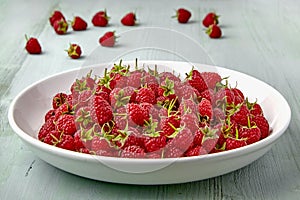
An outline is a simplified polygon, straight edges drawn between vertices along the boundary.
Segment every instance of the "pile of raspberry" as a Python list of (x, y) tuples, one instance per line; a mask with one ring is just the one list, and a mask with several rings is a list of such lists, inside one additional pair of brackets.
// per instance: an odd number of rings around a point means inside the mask
[(114, 64), (110, 70), (106, 69), (103, 75), (92, 77), (92, 72), (74, 82), (70, 87), (70, 92), (60, 92), (54, 95), (52, 102), (52, 107), (45, 115), (45, 120), (38, 133), (38, 139), (43, 142), (57, 147), (83, 153), (104, 156), (130, 158), (171, 158), (195, 156), (220, 152), (242, 147), (259, 141), (268, 136), (271, 130), (260, 105), (256, 102), (249, 102), (241, 90), (228, 84), (228, 78), (222, 78), (217, 72), (201, 72), (193, 68), (182, 78), (168, 71), (159, 72), (157, 67), (141, 67), (124, 65), (121, 60), (119, 64)]

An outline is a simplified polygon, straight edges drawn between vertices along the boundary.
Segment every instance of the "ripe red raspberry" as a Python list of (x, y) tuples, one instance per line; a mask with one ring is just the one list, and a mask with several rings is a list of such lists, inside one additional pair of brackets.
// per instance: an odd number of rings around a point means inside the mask
[(191, 113), (187, 113), (182, 115), (181, 114), (181, 119), (180, 124), (181, 122), (181, 127), (187, 128), (188, 129), (193, 133), (194, 133), (199, 129), (198, 125), (198, 121), (199, 121), (196, 115), (197, 114)]
[(56, 130), (51, 130), (51, 131), (47, 133), (43, 141), (44, 143), (55, 146), (59, 143), (61, 139), (62, 133), (61, 133)]
[(113, 114), (112, 109), (110, 105), (106, 100), (99, 96), (93, 96), (89, 104), (91, 111), (90, 111), (92, 119), (96, 122), (101, 126), (105, 123), (108, 122), (113, 119)]
[(105, 138), (101, 138), (97, 136), (94, 136), (92, 140), (91, 146), (91, 150), (97, 152), (95, 151), (102, 150), (110, 150), (111, 147), (109, 143)]
[(62, 92), (55, 94), (52, 100), (52, 106), (55, 110), (56, 109), (60, 106), (66, 102), (68, 95), (65, 93)]
[(165, 149), (164, 156), (164, 158), (176, 158), (183, 157), (184, 155), (184, 151), (183, 151), (177, 147), (176, 146), (172, 146), (172, 147)]
[(121, 157), (126, 158), (144, 158), (146, 154), (145, 155), (144, 149), (139, 146), (133, 145), (132, 146), (128, 146), (122, 150), (121, 155)]
[(214, 72), (201, 72), (201, 76), (202, 76), (205, 82), (208, 87), (208, 88), (213, 89), (215, 88), (217, 83), (221, 82), (222, 78), (221, 77), (218, 73)]
[(228, 150), (230, 150), (242, 147), (247, 145), (246, 141), (243, 139), (227, 138), (226, 141), (226, 145), (225, 149)]
[(62, 135), (60, 140), (58, 144), (56, 146), (61, 148), (73, 151), (75, 150), (74, 142), (74, 138), (70, 135)]
[(120, 131), (125, 133), (127, 136), (126, 135), (125, 140), (123, 146), (121, 148), (123, 149), (127, 147), (128, 146), (136, 145), (137, 146), (144, 147), (144, 139), (145, 139), (144, 135), (142, 135), (138, 129), (132, 127), (128, 127), (127, 131), (126, 128), (124, 130), (120, 130)]
[(234, 112), (232, 116), (229, 118), (234, 121), (238, 124), (242, 126), (246, 126), (248, 125), (248, 121), (250, 116), (250, 113), (246, 105), (244, 104), (243, 104), (239, 106), (238, 110)]
[(56, 130), (57, 130), (62, 133), (68, 135), (73, 135), (76, 131), (77, 130), (75, 122), (74, 116), (69, 114), (64, 114), (59, 117), (56, 122)]
[(268, 135), (269, 137), (270, 132), (270, 128), (269, 124), (267, 120), (264, 116), (256, 115), (258, 116), (253, 116), (251, 120), (251, 123), (255, 123), (253, 124), (255, 125), (260, 129), (261, 133), (261, 139), (263, 139), (267, 137)]
[(146, 103), (155, 104), (156, 102), (156, 97), (154, 91), (149, 88), (143, 87), (141, 87), (138, 91), (136, 95), (136, 98), (135, 99), (137, 103)]
[(180, 104), (178, 110), (181, 114), (182, 115), (186, 113), (190, 113), (197, 114), (198, 112), (198, 107), (196, 103), (191, 99), (183, 99)]
[(44, 122), (48, 121), (51, 117), (55, 116), (55, 109), (52, 109), (48, 110), (44, 117)]
[(134, 103), (130, 103), (128, 104), (127, 105), (127, 114), (128, 114), (131, 121), (132, 121), (131, 123), (132, 125), (136, 125), (143, 126), (145, 122), (149, 120), (149, 115), (148, 117), (144, 110), (139, 106), (141, 105)]
[(166, 146), (167, 138), (164, 136), (160, 136), (156, 137), (150, 137), (146, 138), (144, 144), (146, 152), (153, 152), (158, 151)]
[(201, 146), (196, 146), (186, 151), (185, 154), (186, 157), (194, 156), (205, 155), (207, 154), (207, 151)]
[(193, 141), (193, 135), (189, 129), (185, 127), (186, 128), (181, 129), (179, 128), (178, 132), (174, 138), (169, 142), (167, 146), (168, 148), (172, 146), (174, 146), (179, 149), (183, 151), (184, 152), (192, 145)]
[(54, 117), (50, 117), (47, 121), (43, 123), (43, 124), (39, 130), (38, 134), (38, 138), (40, 141), (44, 141), (44, 139), (49, 132), (53, 130), (55, 130), (55, 125), (53, 119), (54, 121)]
[(238, 130), (238, 134), (240, 139), (245, 139), (245, 140), (247, 144), (248, 145), (256, 142), (260, 140), (261, 136), (261, 132), (259, 128), (256, 126), (252, 127), (242, 127)]
[(137, 70), (133, 71), (129, 73), (128, 74), (127, 85), (130, 86), (131, 86), (137, 89), (141, 87), (142, 83), (142, 72), (140, 70)]
[(173, 134), (176, 130), (176, 128), (179, 128), (180, 124), (180, 117), (176, 115), (172, 115), (168, 117), (163, 117), (160, 122), (160, 129), (162, 130), (162, 134), (167, 137)]
[(201, 75), (200, 72), (194, 69), (192, 69), (189, 74), (188, 73), (185, 80), (200, 93), (207, 89), (208, 89), (207, 85), (205, 81)]
[(206, 99), (203, 98), (198, 105), (198, 109), (200, 117), (205, 121), (210, 121), (212, 119), (213, 115), (212, 105), (210, 101)]

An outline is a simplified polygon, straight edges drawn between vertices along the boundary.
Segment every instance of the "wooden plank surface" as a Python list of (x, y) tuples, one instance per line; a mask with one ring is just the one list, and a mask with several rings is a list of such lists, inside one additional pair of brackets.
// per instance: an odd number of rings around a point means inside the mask
[[(61, 1), (31, 0), (26, 1), (16, 0), (1, 0), (0, 5), (0, 56), (0, 110), (2, 114), (0, 120), (0, 199), (161, 199), (300, 199), (300, 90), (299, 86), (300, 62), (300, 2), (296, 0), (271, 0), (267, 1), (251, 0), (242, 1), (238, 0), (199, 0), (183, 1), (177, 0), (169, 1), (165, 0), (143, 1), (134, 0), (102, 1), (91, 1), (71, 0)], [(127, 11), (136, 11), (139, 24), (137, 28), (150, 27), (160, 27), (177, 31), (198, 42), (215, 65), (243, 72), (262, 80), (271, 85), (284, 95), (292, 109), (292, 120), (287, 131), (266, 155), (244, 168), (222, 176), (201, 181), (183, 184), (151, 186), (139, 186), (108, 183), (86, 179), (64, 172), (49, 165), (34, 155), (21, 141), (9, 126), (7, 116), (8, 107), (13, 98), (23, 89), (30, 84), (40, 79), (58, 72), (79, 67), (87, 63), (95, 62), (89, 56), (95, 52), (99, 46), (97, 41), (101, 34), (108, 30), (114, 30), (118, 33), (123, 34), (133, 29), (121, 26), (119, 20)], [(85, 32), (71, 32), (63, 36), (57, 36), (53, 31), (48, 22), (48, 18), (54, 9), (61, 9), (69, 20), (77, 14), (87, 19), (90, 28)], [(203, 16), (207, 11), (215, 11), (221, 15), (220, 22), (224, 35), (222, 39), (216, 40), (209, 39), (200, 23)], [(35, 36), (42, 42), (44, 53), (38, 56), (28, 55), (24, 49), (25, 42), (24, 34)], [(106, 28), (97, 28), (92, 26), (90, 20), (95, 11), (106, 8), (111, 18), (111, 25)], [(192, 22), (186, 25), (180, 25), (171, 18), (175, 9), (182, 6), (191, 9), (193, 13)], [(79, 60), (70, 60), (64, 51), (70, 42), (77, 42), (83, 46), (84, 57)], [(126, 51), (129, 47), (121, 45), (131, 40), (120, 37), (116, 51)], [(102, 59), (108, 61), (115, 56), (113, 50), (108, 50)], [(152, 36), (136, 37), (136, 44), (145, 42)], [(184, 48), (184, 44), (179, 41), (174, 45), (172, 50)], [(191, 59), (197, 59), (196, 52), (191, 52)], [(156, 43), (162, 43), (165, 38), (157, 38)], [(158, 55), (143, 53), (144, 57)]]

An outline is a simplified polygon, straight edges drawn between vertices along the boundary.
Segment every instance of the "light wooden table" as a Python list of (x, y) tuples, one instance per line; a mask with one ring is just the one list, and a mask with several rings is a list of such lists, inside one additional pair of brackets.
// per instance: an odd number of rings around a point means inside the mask
[[(0, 124), (0, 200), (17, 199), (160, 199), (300, 199), (300, 108), (300, 89), (299, 85), (300, 65), (300, 2), (295, 0), (271, 0), (267, 1), (253, 0), (242, 1), (238, 0), (169, 1), (165, 0), (153, 1), (122, 0), (114, 1), (105, 0), (95, 1), (68, 0), (64, 1), (30, 0), (26, 1), (18, 0), (1, 0), (0, 5), (0, 94), (1, 98), (0, 109), (1, 113)], [(7, 113), (11, 101), (20, 91), (30, 84), (44, 77), (63, 71), (79, 67), (87, 63), (96, 61), (89, 56), (99, 47), (97, 40), (106, 30), (114, 30), (118, 33), (144, 27), (155, 27), (166, 28), (183, 34), (198, 42), (216, 65), (246, 73), (264, 81), (274, 87), (285, 96), (292, 109), (292, 118), (289, 128), (271, 150), (260, 159), (241, 169), (225, 175), (201, 181), (183, 184), (152, 186), (142, 186), (115, 184), (91, 180), (72, 175), (51, 166), (40, 159), (24, 145), (8, 124)], [(48, 22), (48, 18), (54, 9), (60, 9), (69, 20), (75, 15), (80, 15), (88, 21), (89, 29), (84, 32), (75, 32), (69, 31), (68, 35), (59, 36), (54, 33)], [(221, 15), (220, 22), (224, 35), (222, 39), (212, 40), (205, 35), (201, 20), (207, 11), (215, 11)], [(44, 53), (36, 56), (28, 55), (24, 49), (25, 42), (24, 34), (38, 37), (42, 44)], [(111, 17), (110, 26), (106, 28), (97, 28), (92, 26), (90, 19), (95, 12), (105, 7)], [(193, 14), (191, 23), (184, 25), (179, 24), (171, 18), (175, 9), (181, 7), (185, 7), (191, 10)], [(78, 60), (70, 60), (64, 51), (70, 42), (76, 42), (82, 45), (84, 58)], [(139, 26), (132, 28), (121, 26), (119, 21), (123, 14), (129, 11), (135, 11), (138, 18)], [(115, 51), (128, 50), (131, 46), (124, 45), (127, 39), (120, 37), (118, 44), (115, 48), (103, 53), (107, 61), (115, 56)], [(141, 44), (152, 36), (146, 35), (142, 37), (136, 37), (136, 43)], [(176, 40), (175, 47), (186, 48), (184, 42)], [(197, 52), (193, 51), (189, 53), (192, 62), (197, 56)], [(156, 45), (164, 42), (165, 38), (157, 38)], [(145, 52), (141, 55), (146, 57), (151, 55)]]

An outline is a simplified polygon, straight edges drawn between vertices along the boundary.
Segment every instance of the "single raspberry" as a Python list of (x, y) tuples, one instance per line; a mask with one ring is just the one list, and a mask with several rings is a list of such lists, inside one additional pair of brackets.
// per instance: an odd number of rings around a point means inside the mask
[(122, 150), (121, 155), (121, 157), (126, 158), (144, 158), (146, 154), (145, 155), (144, 149), (139, 146), (133, 145), (132, 146), (128, 146)]
[(57, 120), (55, 126), (56, 124), (56, 130), (57, 130), (62, 133), (68, 135), (73, 135), (76, 131), (77, 130), (74, 117), (73, 115), (65, 114), (63, 115), (61, 115)]

